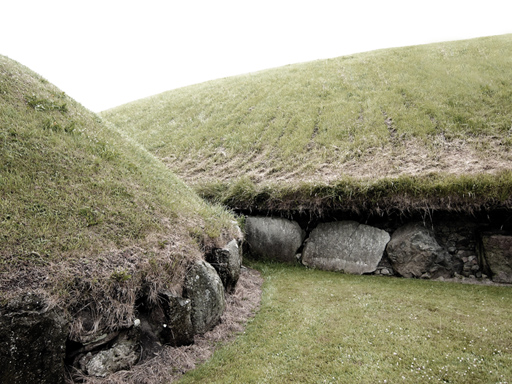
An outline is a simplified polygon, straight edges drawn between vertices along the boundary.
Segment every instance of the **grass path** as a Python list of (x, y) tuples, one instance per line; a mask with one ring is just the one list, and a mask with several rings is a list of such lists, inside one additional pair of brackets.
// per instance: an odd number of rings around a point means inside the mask
[(257, 264), (252, 266), (261, 271), (265, 279), (261, 309), (242, 335), (234, 342), (218, 350), (206, 364), (184, 376), (180, 383), (394, 383), (400, 382), (499, 383), (512, 383), (512, 289), (508, 287), (494, 287), (405, 279), (345, 275), (277, 264)]

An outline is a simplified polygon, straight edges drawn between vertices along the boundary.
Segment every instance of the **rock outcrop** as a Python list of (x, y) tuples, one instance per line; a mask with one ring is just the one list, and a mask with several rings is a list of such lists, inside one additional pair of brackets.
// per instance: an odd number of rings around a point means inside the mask
[(191, 318), (194, 331), (197, 334), (202, 334), (210, 330), (219, 322), (226, 305), (224, 287), (220, 278), (215, 270), (210, 264), (203, 260), (198, 260), (192, 266), (186, 275), (183, 290), (184, 297), (190, 299), (192, 308)]
[(57, 309), (48, 309), (44, 300), (36, 295), (28, 294), (11, 301), (7, 304), (0, 306), (0, 382), (12, 384), (43, 383), (63, 383), (65, 375), (65, 365), (66, 341), (69, 331), (69, 324), (63, 313)]
[(493, 281), (499, 283), (512, 283), (512, 236), (507, 234), (493, 233), (482, 233), (481, 240), (482, 245), (481, 250), (481, 261), (484, 265), (487, 273), (490, 273)]
[(360, 224), (354, 221), (342, 221), (340, 222), (321, 223), (311, 232), (303, 252), (302, 263), (307, 266), (325, 270), (342, 271), (353, 274), (361, 274), (374, 272), (378, 266), (390, 237), (386, 231), (366, 225)]
[[(198, 260), (192, 264), (185, 278), (182, 297), (166, 290), (159, 292), (157, 302), (150, 301), (147, 296), (142, 296), (136, 304), (138, 318), (134, 320), (133, 326), (109, 333), (101, 330), (91, 331), (87, 336), (74, 340), (69, 344), (67, 357), (70, 364), (82, 374), (99, 377), (103, 377), (120, 370), (127, 369), (138, 362), (147, 360), (160, 352), (164, 345), (171, 345), (175, 347), (192, 344), (196, 334), (203, 333), (211, 329), (218, 323), (225, 308), (224, 286), (216, 271), (210, 264), (203, 260)], [(81, 319), (87, 321), (89, 316), (83, 312)]]
[(453, 272), (451, 269), (451, 257), (449, 253), (439, 245), (431, 231), (426, 228), (420, 223), (411, 223), (397, 229), (393, 234), (386, 248), (387, 254), (395, 271), (404, 277), (426, 278), (451, 277)]
[(254, 256), (268, 258), (285, 262), (296, 262), (296, 255), (304, 240), (306, 235), (297, 222), (281, 218), (265, 217), (247, 217), (245, 229), (246, 233), (246, 240), (250, 253)]

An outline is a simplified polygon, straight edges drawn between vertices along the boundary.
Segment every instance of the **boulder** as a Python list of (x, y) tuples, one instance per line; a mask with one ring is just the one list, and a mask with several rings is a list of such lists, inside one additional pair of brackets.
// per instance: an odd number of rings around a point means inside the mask
[(356, 274), (370, 273), (375, 271), (383, 255), (386, 245), (391, 237), (386, 231), (366, 225), (360, 224), (354, 221), (343, 221), (339, 222), (321, 223), (312, 231), (310, 236), (307, 241), (302, 258), (302, 263), (307, 266), (326, 270), (343, 271), (347, 273)]
[(186, 298), (181, 297), (167, 290), (163, 290), (158, 295), (158, 299), (156, 303), (149, 301), (147, 297), (141, 298), (137, 305), (138, 319), (135, 320), (135, 327), (138, 332), (142, 349), (141, 356), (141, 362), (152, 357), (159, 352), (163, 345), (169, 345), (176, 347), (193, 344), (194, 340), (194, 329), (192, 323), (192, 309), (191, 300)]
[(297, 222), (288, 220), (283, 218), (263, 217), (247, 217), (245, 229), (246, 231), (246, 241), (250, 252), (253, 256), (287, 262), (296, 262), (296, 255), (304, 240), (306, 235)]
[(390, 241), (387, 246), (387, 254), (395, 271), (404, 277), (426, 278), (451, 277), (452, 273), (452, 262), (450, 254), (438, 244), (432, 232), (426, 228), (420, 223), (411, 223), (397, 229), (393, 234)]
[(113, 344), (112, 347), (94, 354), (90, 352), (81, 359), (80, 364), (84, 372), (89, 375), (99, 377), (105, 377), (120, 370), (128, 369), (138, 361), (139, 357), (137, 340), (134, 340), (127, 337), (122, 337)]
[(219, 322), (226, 305), (224, 287), (220, 278), (215, 270), (210, 264), (203, 260), (197, 260), (191, 267), (186, 275), (183, 290), (184, 297), (190, 299), (192, 312), (191, 313), (192, 326), (195, 334), (202, 334), (210, 330)]
[(21, 297), (11, 301), (4, 305), (0, 306), (0, 382), (13, 384), (40, 383), (63, 383), (65, 378), (65, 366), (64, 362), (66, 349), (66, 339), (69, 332), (69, 324), (64, 314), (59, 309), (48, 309), (43, 299), (34, 294), (26, 294)]
[(233, 240), (228, 243), (226, 247), (213, 249), (213, 251), (206, 255), (206, 261), (214, 267), (220, 277), (226, 291), (231, 292), (234, 288), (240, 276), (240, 272), (242, 264), (242, 255), (241, 250), (236, 240)]
[(192, 322), (192, 307), (191, 300), (176, 296), (166, 291), (159, 294), (160, 302), (162, 310), (162, 317), (158, 322), (153, 318), (152, 326), (157, 327), (157, 333), (159, 338), (164, 344), (168, 344), (175, 347), (192, 344), (194, 340), (194, 328)]
[(481, 244), (483, 260), (480, 261), (487, 267), (485, 271), (490, 273), (493, 281), (499, 283), (512, 283), (512, 236), (505, 234), (484, 233), (481, 237)]

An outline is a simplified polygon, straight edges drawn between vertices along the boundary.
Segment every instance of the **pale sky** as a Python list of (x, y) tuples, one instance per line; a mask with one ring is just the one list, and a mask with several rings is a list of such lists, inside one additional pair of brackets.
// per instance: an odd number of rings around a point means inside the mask
[(217, 0), (201, 1), (145, 0), (141, 1), (93, 0), (3, 0), (0, 6), (0, 54), (20, 62), (38, 73), (89, 109), (97, 112), (161, 92), (200, 82), (301, 62), (340, 56), (377, 49), (512, 33), (512, 0), (442, 0), (419, 1), (409, 0), (294, 1), (282, 0), (239, 1)]

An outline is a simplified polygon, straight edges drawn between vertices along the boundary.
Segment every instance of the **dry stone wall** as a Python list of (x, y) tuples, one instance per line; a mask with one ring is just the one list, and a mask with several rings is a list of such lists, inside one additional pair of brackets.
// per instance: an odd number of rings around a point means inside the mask
[[(225, 247), (214, 250), (204, 258), (211, 261), (213, 265), (204, 260), (196, 260), (188, 269), (181, 296), (167, 291), (159, 292), (157, 303), (144, 295), (144, 288), (140, 286), (139, 298), (134, 304), (136, 317), (130, 327), (112, 330), (98, 325), (94, 318), (94, 303), (83, 303), (83, 310), (73, 316), (61, 309), (51, 309), (43, 298), (28, 294), (6, 303), (0, 303), (0, 383), (18, 384), (35, 383), (60, 383), (69, 382), (68, 371), (78, 378), (85, 376), (105, 377), (114, 372), (126, 369), (155, 355), (165, 345), (179, 346), (193, 343), (194, 335), (206, 332), (218, 323), (226, 305), (225, 292), (232, 290), (238, 281), (242, 259), (239, 240), (232, 240)], [(84, 335), (71, 334), (70, 330), (75, 322), (81, 322), (89, 332)]]
[(512, 237), (504, 233), (500, 232), (501, 233), (483, 233), (481, 236), (480, 257), (480, 261), (484, 270), (492, 276), (495, 282), (512, 284)]
[[(452, 214), (438, 214), (438, 218), (415, 217), (405, 218), (382, 217), (372, 220), (370, 225), (353, 216), (347, 220), (315, 221), (298, 218), (298, 220), (259, 216), (246, 218), (246, 251), (256, 257), (262, 257), (290, 262), (298, 261), (307, 267), (357, 274), (395, 275), (409, 278), (438, 279), (456, 278), (465, 279), (490, 279), (497, 283), (512, 283), (512, 223), (512, 213), (503, 212), (498, 215), (487, 214), (483, 217)], [(290, 231), (283, 231), (283, 222)], [(279, 254), (285, 250), (287, 255)]]

